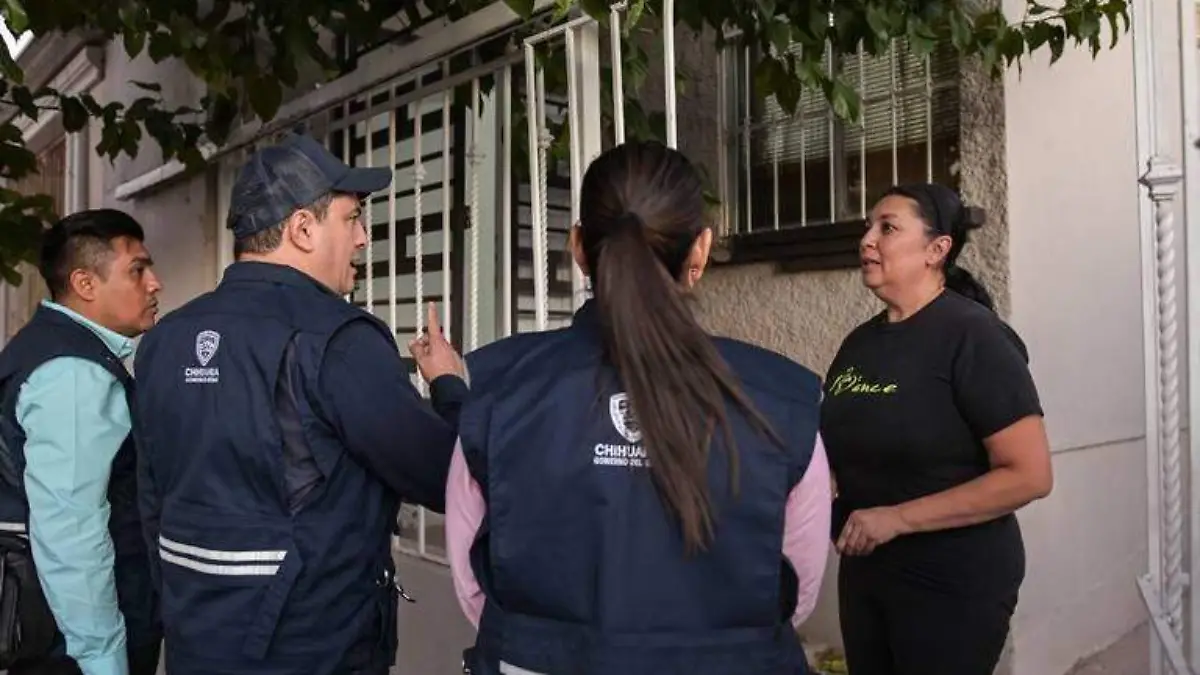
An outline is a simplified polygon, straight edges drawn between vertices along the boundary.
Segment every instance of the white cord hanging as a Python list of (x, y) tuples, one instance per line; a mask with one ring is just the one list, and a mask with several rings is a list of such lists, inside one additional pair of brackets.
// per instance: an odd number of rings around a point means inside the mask
[(479, 347), (479, 177), (484, 156), (479, 149), (479, 142), (481, 131), (479, 103), (480, 93), (479, 79), (474, 79), (472, 83), (472, 113), (471, 142), (468, 154), (470, 166), (468, 225), (470, 232), (470, 326), (469, 340), (471, 350)]
[(388, 309), (389, 323), (393, 338), (396, 337), (398, 321), (397, 316), (397, 287), (396, 280), (398, 272), (396, 250), (397, 227), (395, 171), (396, 165), (396, 126), (398, 122), (397, 110), (393, 107), (389, 112), (388, 137), (389, 148), (388, 155), (389, 167), (392, 177), (392, 182), (389, 186), (388, 205), (388, 260), (389, 272)]
[[(547, 128), (543, 127), (539, 135), (539, 164), (540, 202), (538, 207), (541, 214), (539, 231), (535, 232), (540, 250), (540, 255), (536, 263), (536, 271), (540, 278), (540, 284), (543, 291), (538, 299), (538, 330), (546, 330), (548, 326), (549, 296), (548, 270), (549, 264), (548, 233), (548, 194), (549, 150), (553, 143), (554, 137)], [(544, 106), (544, 100), (539, 102)]]
[[(367, 237), (365, 253), (365, 267), (366, 305), (367, 311), (373, 315), (375, 314), (374, 293), (374, 253), (373, 218), (371, 198), (369, 196), (365, 201), (363, 219)], [(367, 106), (367, 118), (364, 123), (365, 129), (365, 166), (369, 168), (373, 167), (373, 142), (374, 110), (372, 104), (372, 97), (369, 92), (366, 98)]]
[[(422, 230), (423, 214), (422, 189), (426, 176), (422, 158), (422, 138), (421, 105), (418, 101), (414, 106), (414, 211), (414, 241), (415, 319), (416, 335), (420, 337), (424, 324), (423, 259), (423, 234)], [(426, 384), (423, 378), (418, 377), (418, 388), (423, 396), (426, 392)]]

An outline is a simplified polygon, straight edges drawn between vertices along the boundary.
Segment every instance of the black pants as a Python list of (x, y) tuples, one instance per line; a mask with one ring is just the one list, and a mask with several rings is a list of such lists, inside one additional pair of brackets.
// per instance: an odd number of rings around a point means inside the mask
[(867, 558), (844, 558), (839, 569), (839, 606), (841, 627), (849, 672), (855, 675), (992, 675), (1002, 652), (1017, 599), (1015, 587), (991, 592), (942, 589), (881, 570)]
[(388, 675), (394, 659), (394, 642), (396, 638), (396, 614), (397, 610), (395, 595), (390, 588), (376, 607), (374, 621), (368, 622), (366, 632), (360, 640), (350, 648), (337, 671), (337, 675)]
[[(75, 661), (68, 657), (61, 657), (16, 665), (8, 670), (8, 675), (81, 675), (81, 671)], [(130, 675), (156, 675), (160, 661), (161, 643), (146, 647), (132, 647), (128, 649)]]

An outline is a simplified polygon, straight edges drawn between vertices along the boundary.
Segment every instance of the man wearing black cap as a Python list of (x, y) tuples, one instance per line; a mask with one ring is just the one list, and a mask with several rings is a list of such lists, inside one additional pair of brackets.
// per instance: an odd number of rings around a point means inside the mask
[(384, 674), (395, 658), (397, 593), (389, 539), (400, 500), (443, 511), (445, 481), (457, 430), (447, 421), (465, 394), (461, 361), (443, 337), (430, 310), (430, 338), (421, 346), (437, 363), (421, 363), (432, 384), (433, 408), (414, 391), (389, 327), (340, 297), (354, 289), (353, 255), (366, 244), (360, 204), (366, 196), (391, 185), (391, 170), (349, 168), (307, 136), (292, 136), (279, 145), (262, 149), (249, 160), (234, 185), (227, 225), (234, 231), (236, 258), (218, 288), (168, 315), (144, 338), (136, 357), (140, 441), (139, 492), (147, 539), (156, 552), (154, 572), (162, 591), (167, 668), (171, 675), (265, 673), (272, 675)]

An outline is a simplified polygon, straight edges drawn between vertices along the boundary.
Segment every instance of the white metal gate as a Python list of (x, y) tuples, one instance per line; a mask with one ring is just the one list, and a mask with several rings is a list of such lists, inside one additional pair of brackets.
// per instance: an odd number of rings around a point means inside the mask
[[(578, 219), (579, 187), (587, 164), (607, 143), (624, 141), (619, 31), (625, 5), (612, 7), (608, 54), (601, 54), (599, 22), (585, 16), (573, 17), (527, 37), (520, 51), (498, 50), (521, 25), (501, 35), (464, 36), (460, 48), (446, 57), (396, 75), (385, 83), (304, 120), (305, 129), (351, 166), (394, 168), (392, 188), (371, 197), (364, 214), (369, 243), (357, 261), (359, 282), (348, 300), (381, 318), (393, 329), (400, 350), (423, 327), (426, 302), (437, 302), (445, 332), (463, 354), (514, 332), (552, 329), (566, 324), (585, 297), (584, 284), (568, 252), (569, 227)], [(402, 552), (445, 564), (443, 516), (407, 504), (400, 513), (397, 546)], [(617, 113), (614, 138), (601, 140), (600, 103), (600, 62), (606, 56), (617, 65), (613, 96)], [(540, 52), (565, 52), (566, 91), (547, 91)], [(240, 165), (254, 148), (277, 140), (279, 134), (265, 137), (222, 159), (229, 169)], [(570, 129), (566, 157), (557, 162), (551, 150), (556, 135)], [(674, 134), (674, 86), (670, 86), (666, 104), (669, 134)], [(409, 362), (414, 384), (424, 393), (426, 388)], [(668, 51), (667, 71), (673, 71), (673, 49)], [(672, 43), (673, 28), (667, 25), (665, 41)]]

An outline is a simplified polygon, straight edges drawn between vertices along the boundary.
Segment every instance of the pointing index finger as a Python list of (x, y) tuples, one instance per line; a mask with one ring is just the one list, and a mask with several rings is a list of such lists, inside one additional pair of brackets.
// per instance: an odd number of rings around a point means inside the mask
[(436, 303), (430, 302), (427, 306), (427, 324), (430, 336), (441, 334), (441, 329), (438, 317), (438, 313), (436, 307)]

